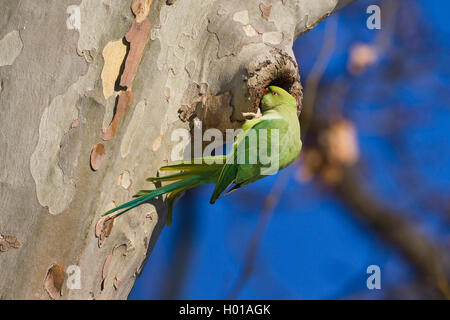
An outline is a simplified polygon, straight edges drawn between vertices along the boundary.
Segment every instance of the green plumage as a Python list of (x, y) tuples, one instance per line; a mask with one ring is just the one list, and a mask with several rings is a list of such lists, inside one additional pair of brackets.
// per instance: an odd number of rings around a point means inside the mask
[[(158, 196), (169, 193), (167, 198), (169, 210), (167, 224), (170, 225), (172, 218), (172, 210), (175, 200), (186, 190), (205, 184), (216, 184), (210, 201), (211, 205), (226, 192), (225, 195), (243, 186), (251, 183), (284, 168), (293, 162), (299, 155), (302, 144), (300, 138), (300, 127), (297, 115), (296, 99), (280, 87), (270, 86), (261, 101), (262, 117), (246, 121), (242, 127), (242, 131), (237, 137), (231, 152), (225, 156), (215, 156), (202, 159), (202, 163), (197, 164), (192, 161), (179, 161), (172, 165), (161, 167), (159, 171), (178, 171), (176, 173), (160, 177), (151, 177), (146, 181), (157, 182), (174, 181), (168, 185), (152, 190), (142, 190), (137, 193), (137, 198), (113, 209), (105, 213), (110, 218), (114, 218)], [(205, 160), (221, 160), (221, 163), (207, 164)], [(265, 173), (272, 164), (276, 164), (274, 172)], [(266, 146), (266, 150), (262, 150), (262, 146)], [(267, 164), (270, 159), (276, 159)]]

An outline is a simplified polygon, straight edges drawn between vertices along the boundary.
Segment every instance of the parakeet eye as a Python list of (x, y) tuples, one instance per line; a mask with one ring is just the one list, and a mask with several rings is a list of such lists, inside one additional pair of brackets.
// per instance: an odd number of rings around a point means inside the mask
[(271, 93), (274, 95), (278, 95), (278, 93), (276, 92)]

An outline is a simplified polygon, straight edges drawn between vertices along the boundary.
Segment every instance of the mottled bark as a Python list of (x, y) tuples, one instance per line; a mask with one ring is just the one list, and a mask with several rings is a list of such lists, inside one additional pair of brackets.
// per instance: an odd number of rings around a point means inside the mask
[[(7, 299), (126, 299), (166, 220), (166, 205), (162, 198), (135, 209), (112, 224), (103, 224), (99, 215), (109, 208), (128, 200), (138, 190), (149, 185), (143, 178), (156, 174), (158, 168), (171, 159), (171, 133), (175, 128), (186, 127), (197, 117), (205, 126), (238, 127), (242, 124), (241, 111), (255, 111), (265, 85), (272, 83), (281, 85), (301, 99), (301, 87), (292, 47), (294, 39), (315, 26), (337, 8), (352, 1), (325, 0), (203, 1), (193, 0), (153, 1), (147, 18), (151, 26), (150, 37), (135, 75), (128, 75), (126, 83), (132, 82), (132, 88), (119, 87), (119, 77), (129, 56), (130, 44), (123, 39), (133, 24), (134, 17), (130, 9), (131, 1), (99, 0), (18, 1), (0, 0), (0, 173), (0, 299)], [(102, 130), (110, 125), (119, 93), (131, 89), (131, 104), (121, 118), (114, 122), (117, 127), (111, 140), (102, 139)], [(78, 269), (80, 273), (81, 287), (74, 290), (74, 281)], [(91, 152), (95, 161), (95, 172), (91, 165)], [(101, 142), (105, 148), (93, 148)], [(81, 21), (75, 18), (79, 9)]]

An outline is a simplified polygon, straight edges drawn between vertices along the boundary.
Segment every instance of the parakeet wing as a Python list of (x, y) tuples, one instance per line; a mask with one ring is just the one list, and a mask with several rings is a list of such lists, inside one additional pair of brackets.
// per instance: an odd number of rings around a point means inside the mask
[[(257, 161), (253, 163), (249, 163), (253, 156), (259, 156), (259, 152), (258, 148), (261, 129), (266, 129), (270, 137), (270, 129), (278, 129), (280, 137), (288, 130), (288, 122), (280, 117), (269, 116), (260, 118), (258, 122), (254, 126), (243, 133), (244, 137), (238, 137), (237, 142), (232, 153), (229, 154), (227, 158), (232, 156), (234, 161), (228, 161), (224, 166), (217, 181), (210, 203), (214, 203), (229, 186), (234, 183), (241, 185), (247, 184), (260, 178), (260, 172), (261, 164)], [(245, 160), (239, 157), (242, 151), (245, 155)], [(270, 149), (270, 142), (267, 142), (266, 146)], [(232, 190), (236, 189), (235, 185)]]

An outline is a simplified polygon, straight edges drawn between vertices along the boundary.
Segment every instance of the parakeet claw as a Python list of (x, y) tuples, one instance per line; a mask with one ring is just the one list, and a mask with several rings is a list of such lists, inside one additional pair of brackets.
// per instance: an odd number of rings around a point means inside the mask
[(249, 118), (252, 119), (256, 119), (262, 117), (262, 114), (260, 109), (258, 108), (256, 113), (252, 112), (246, 112), (242, 113), (243, 117), (247, 119)]

